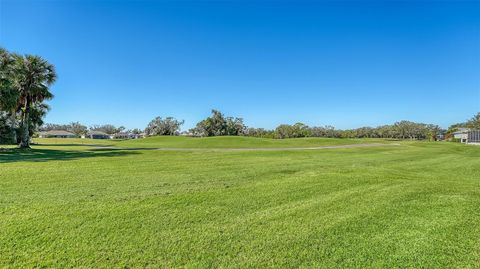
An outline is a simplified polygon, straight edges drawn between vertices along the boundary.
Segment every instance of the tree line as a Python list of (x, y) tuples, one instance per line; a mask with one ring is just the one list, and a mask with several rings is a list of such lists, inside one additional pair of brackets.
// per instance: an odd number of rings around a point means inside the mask
[(78, 136), (84, 135), (92, 131), (96, 131), (103, 132), (107, 134), (111, 135), (123, 132), (138, 134), (142, 133), (143, 131), (139, 129), (127, 129), (123, 126), (118, 127), (112, 124), (94, 125), (88, 127), (84, 125), (79, 122), (72, 122), (68, 124), (57, 124), (47, 123), (39, 127), (38, 130), (39, 132), (43, 132), (55, 130), (62, 130), (70, 132)]
[[(197, 123), (195, 127), (184, 133), (185, 135), (206, 137), (211, 136), (246, 136), (268, 138), (276, 138), (280, 139), (287, 138), (317, 137), (336, 138), (378, 138), (401, 139), (424, 140), (422, 139), (436, 140), (439, 135), (456, 131), (460, 125), (471, 128), (480, 128), (480, 113), (464, 123), (457, 124), (452, 126), (446, 131), (439, 126), (434, 124), (419, 123), (403, 120), (390, 125), (385, 125), (374, 127), (363, 127), (351, 129), (336, 129), (332, 126), (309, 126), (303, 123), (287, 124), (282, 124), (271, 130), (260, 128), (247, 127), (242, 118), (234, 117), (227, 117), (218, 110), (212, 110), (212, 115)], [(180, 134), (180, 126), (184, 123), (171, 117), (163, 119), (157, 116), (149, 125), (146, 130), (147, 135), (176, 135)]]
[(417, 123), (409, 121), (403, 121), (397, 122), (391, 125), (386, 125), (375, 127), (364, 127), (352, 129), (340, 130), (332, 126), (309, 126), (303, 123), (287, 124), (281, 124), (274, 129), (270, 130), (262, 128), (250, 128), (246, 126), (241, 118), (226, 117), (220, 112), (216, 110), (212, 110), (212, 115), (206, 119), (199, 122), (196, 127), (190, 130), (189, 134), (195, 136), (210, 136), (233, 135), (238, 135), (267, 138), (275, 138), (279, 139), (290, 138), (315, 137), (338, 138), (380, 138), (403, 139), (430, 139), (435, 140), (438, 134), (440, 134), (444, 131), (437, 125), (431, 124)]

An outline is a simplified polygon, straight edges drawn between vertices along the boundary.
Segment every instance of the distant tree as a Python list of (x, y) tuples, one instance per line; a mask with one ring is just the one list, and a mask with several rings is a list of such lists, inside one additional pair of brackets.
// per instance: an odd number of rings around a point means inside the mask
[(131, 130), (128, 132), (135, 134), (141, 134), (142, 132), (143, 131), (137, 128), (135, 128)]
[(324, 127), (326, 131), (326, 137), (331, 138), (338, 137), (338, 133), (335, 129), (335, 127), (330, 125), (327, 125)]
[(293, 129), (291, 125), (286, 124), (282, 124), (278, 126), (277, 126), (275, 130), (275, 137), (278, 138), (282, 139), (286, 138), (290, 138), (292, 137)]
[(467, 120), (466, 126), (470, 128), (476, 129), (480, 129), (480, 112), (477, 113), (477, 114), (468, 121)]
[(400, 138), (404, 139), (407, 138), (414, 139), (415, 137), (415, 126), (413, 122), (408, 121), (404, 120), (405, 121), (396, 122), (394, 125), (395, 129), (398, 134)]
[(311, 136), (311, 132), (309, 126), (306, 125), (306, 124), (299, 122), (297, 123), (296, 123), (292, 126), (293, 128), (293, 134), (292, 136), (296, 138), (308, 137)]
[(84, 125), (79, 122), (71, 122), (67, 127), (67, 131), (71, 132), (79, 136), (86, 134), (88, 130), (87, 126)]
[(458, 131), (459, 128), (463, 128), (480, 129), (480, 112), (479, 112), (470, 119), (465, 122), (457, 123), (450, 126), (449, 127), (446, 132), (446, 135), (447, 139), (452, 137), (454, 132)]
[(111, 124), (106, 124), (102, 125), (92, 125), (90, 128), (91, 131), (96, 131), (103, 132), (107, 134), (112, 135), (116, 133), (122, 132), (126, 128), (122, 126), (118, 127), (117, 127)]
[(148, 125), (145, 130), (145, 132), (148, 136), (165, 135), (178, 135), (181, 125), (183, 125), (184, 121), (180, 121), (172, 117), (167, 117), (164, 119), (161, 117), (157, 117), (151, 121)]
[(246, 127), (243, 122), (243, 119), (241, 118), (227, 117), (226, 120), (226, 135), (235, 136), (242, 135), (245, 133)]
[(312, 136), (313, 132), (308, 126), (302, 123), (295, 123), (294, 125), (284, 124), (279, 125), (275, 130), (275, 137), (282, 139), (285, 138), (298, 138)]
[(212, 115), (201, 121), (197, 123), (196, 127), (190, 130), (190, 132), (197, 136), (216, 136), (233, 135), (231, 136), (241, 135), (245, 132), (246, 128), (243, 122), (243, 118), (225, 117), (219, 110), (212, 110)]
[(308, 131), (306, 136), (319, 137), (327, 137), (331, 138), (336, 137), (345, 137), (345, 138), (349, 137), (353, 137), (354, 135), (352, 134), (353, 130), (349, 130), (343, 131), (342, 132), (335, 130), (334, 126), (327, 125), (325, 126), (318, 126), (310, 127), (306, 126)]
[(67, 124), (58, 124), (50, 123), (46, 123), (39, 127), (39, 131), (43, 131), (60, 130), (64, 130), (66, 131), (71, 127)]
[(37, 130), (41, 131), (62, 130), (70, 132), (75, 134), (78, 136), (80, 136), (86, 133), (87, 133), (88, 129), (87, 127), (79, 122), (72, 122), (68, 124), (62, 124), (46, 123), (37, 128), (39, 129)]
[(422, 136), (432, 141), (436, 141), (438, 136), (442, 131), (442, 130), (440, 127), (440, 126), (432, 124), (425, 124)]
[(273, 130), (267, 130), (263, 128), (256, 128), (250, 127), (252, 128), (246, 128), (246, 129), (243, 135), (248, 136), (254, 137), (269, 138), (274, 138), (275, 134)]
[(193, 134), (195, 136), (214, 136), (213, 127), (212, 129), (211, 123), (209, 120), (205, 119), (196, 124), (196, 127), (189, 130), (189, 132)]

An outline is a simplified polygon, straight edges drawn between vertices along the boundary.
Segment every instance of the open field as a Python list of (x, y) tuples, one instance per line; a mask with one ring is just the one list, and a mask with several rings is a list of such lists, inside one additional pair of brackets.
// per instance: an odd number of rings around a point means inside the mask
[[(33, 151), (0, 150), (0, 267), (161, 267), (236, 267), (240, 268), (283, 267), (363, 268), (367, 267), (480, 268), (480, 147), (443, 142), (407, 142), (361, 139), (293, 139), (277, 140), (237, 137), (195, 138), (173, 137), (159, 137), (142, 140), (118, 141), (66, 139), (37, 139)], [(210, 149), (292, 148), (358, 144), (367, 143), (401, 144), (371, 147), (310, 150), (281, 150), (215, 151)], [(188, 149), (163, 151), (135, 148), (170, 148)], [(103, 148), (91, 145), (111, 146), (117, 149)]]

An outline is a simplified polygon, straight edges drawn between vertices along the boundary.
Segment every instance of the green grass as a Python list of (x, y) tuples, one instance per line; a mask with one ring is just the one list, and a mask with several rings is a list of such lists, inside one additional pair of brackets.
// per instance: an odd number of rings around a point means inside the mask
[[(247, 268), (277, 267), (352, 268), (480, 268), (480, 147), (452, 143), (408, 142), (394, 142), (402, 145), (363, 148), (273, 151), (147, 150), (105, 149), (79, 145), (79, 140), (42, 140), (32, 151), (0, 150), (0, 267), (87, 267), (153, 267), (224, 267)], [(278, 140), (247, 138), (176, 138), (162, 137), (131, 141), (82, 141), (88, 144), (105, 144), (128, 148), (220, 148), (297, 147), (379, 142), (375, 140), (298, 139)]]
[(277, 139), (256, 138), (248, 137), (202, 137), (204, 138), (158, 136), (135, 140), (109, 140), (87, 139), (66, 139), (38, 138), (34, 139), (34, 143), (50, 145), (64, 145), (68, 146), (75, 145), (90, 145), (143, 148), (271, 148), (314, 147), (330, 145), (340, 145), (366, 143), (394, 143), (383, 139), (344, 139), (322, 138)]

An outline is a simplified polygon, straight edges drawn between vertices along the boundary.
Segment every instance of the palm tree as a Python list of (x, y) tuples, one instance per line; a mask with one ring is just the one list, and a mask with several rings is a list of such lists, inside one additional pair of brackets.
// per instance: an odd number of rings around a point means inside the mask
[(53, 94), (49, 91), (49, 87), (54, 83), (57, 77), (54, 66), (39, 56), (27, 55), (26, 56), (14, 55), (15, 64), (14, 69), (15, 78), (14, 81), (14, 86), (18, 93), (17, 111), (18, 109), (21, 113), (20, 132), (20, 148), (30, 148), (30, 117), (31, 109), (46, 100), (53, 98)]

